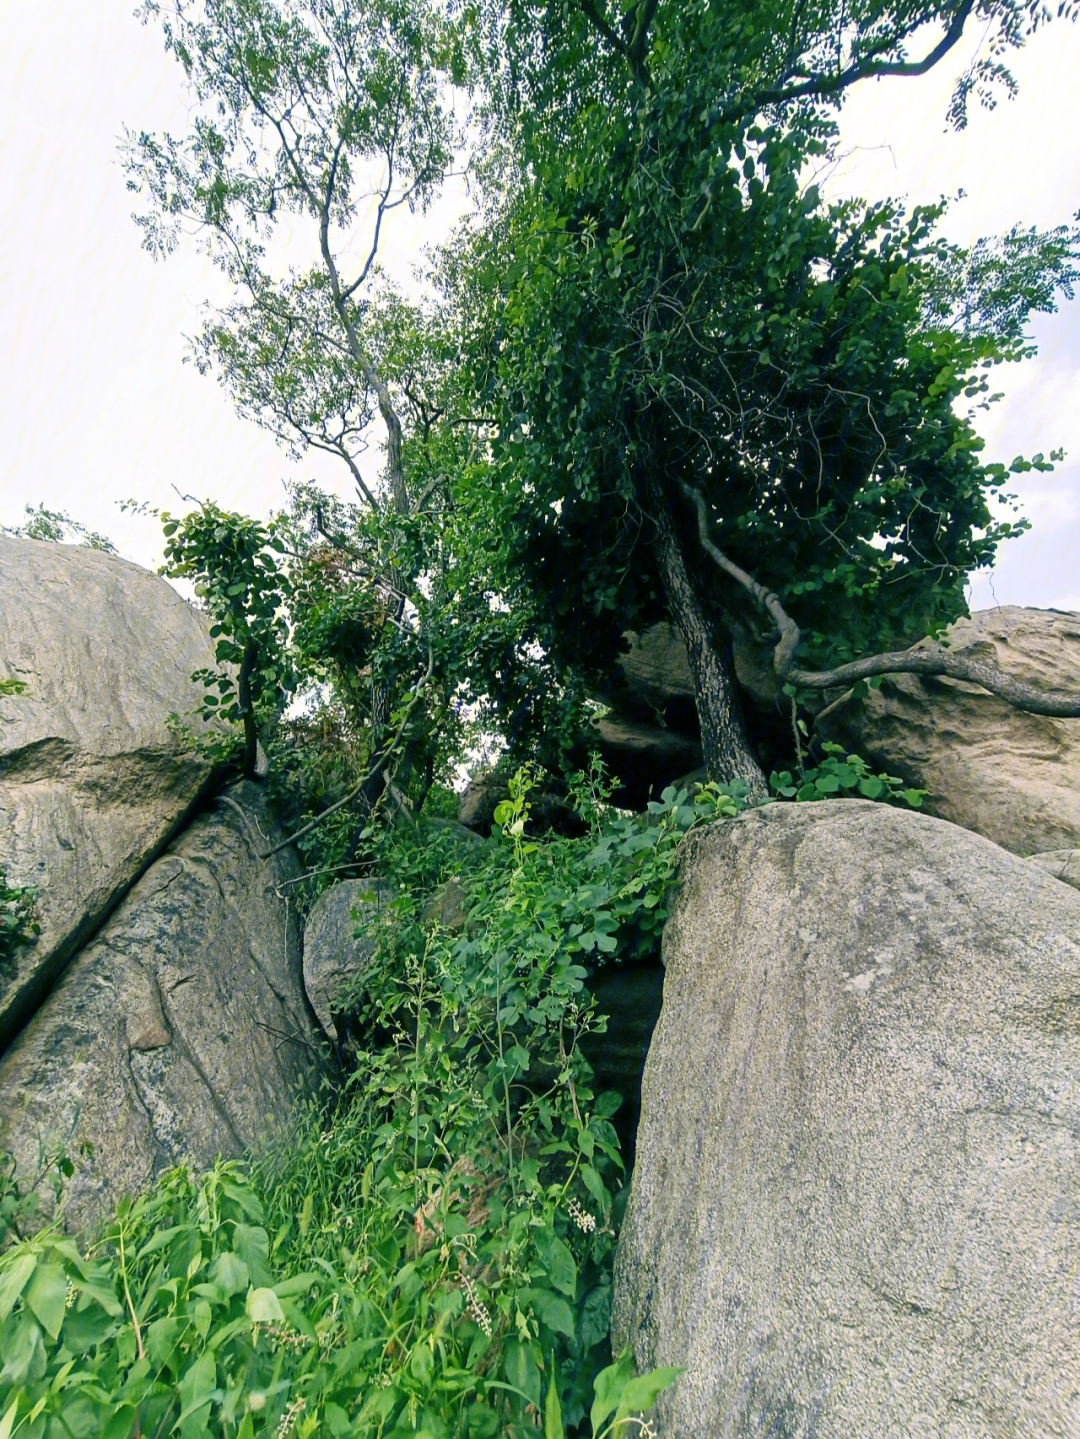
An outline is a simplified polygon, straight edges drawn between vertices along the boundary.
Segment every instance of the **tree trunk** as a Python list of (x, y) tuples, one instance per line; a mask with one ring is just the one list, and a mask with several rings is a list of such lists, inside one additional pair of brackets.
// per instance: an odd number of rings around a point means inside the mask
[(754, 799), (767, 798), (768, 788), (764, 775), (746, 735), (727, 639), (718, 636), (710, 617), (708, 601), (700, 581), (687, 564), (668, 504), (659, 483), (649, 485), (650, 510), (655, 526), (654, 543), (658, 566), (671, 615), (684, 638), (693, 678), (707, 773), (710, 779), (725, 782), (738, 778), (747, 782)]
[(249, 641), (245, 647), (238, 679), (238, 709), (243, 721), (245, 737), (241, 773), (243, 779), (255, 781), (258, 777), (257, 770), (258, 740), (251, 688), (251, 677), (258, 659), (258, 647), (254, 641)]

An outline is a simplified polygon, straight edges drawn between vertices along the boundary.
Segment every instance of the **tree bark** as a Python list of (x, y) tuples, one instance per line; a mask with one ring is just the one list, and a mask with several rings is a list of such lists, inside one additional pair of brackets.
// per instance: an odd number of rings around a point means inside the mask
[(243, 721), (245, 738), (242, 762), (242, 778), (255, 781), (257, 777), (258, 736), (251, 689), (251, 677), (258, 659), (258, 647), (254, 641), (249, 641), (245, 647), (238, 679), (238, 708)]
[(657, 482), (649, 485), (650, 511), (655, 526), (654, 543), (659, 570), (671, 615), (684, 638), (693, 678), (707, 773), (710, 779), (725, 782), (740, 778), (749, 785), (752, 798), (767, 798), (768, 789), (764, 774), (747, 738), (727, 638), (717, 634), (703, 586), (687, 563), (666, 497)]

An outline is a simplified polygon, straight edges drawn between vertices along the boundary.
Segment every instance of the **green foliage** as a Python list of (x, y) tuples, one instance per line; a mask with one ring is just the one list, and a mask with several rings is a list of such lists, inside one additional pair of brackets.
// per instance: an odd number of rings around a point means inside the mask
[[(160, 515), (166, 540), (164, 574), (193, 581), (195, 592), (213, 620), (210, 635), (215, 642), (216, 670), (202, 670), (192, 677), (203, 681), (202, 718), (244, 726), (245, 773), (254, 774), (257, 723), (278, 716), (292, 687), (284, 609), (288, 595), (288, 581), (280, 559), (285, 547), (275, 527), (223, 510), (209, 500), (180, 519), (164, 512)], [(220, 730), (212, 731), (204, 743), (211, 748), (229, 745)]]
[[(1002, 241), (951, 247), (939, 233), (945, 206), (826, 204), (810, 179), (834, 154), (836, 103), (849, 84), (921, 45), (910, 25), (964, 20), (952, 6), (892, 4), (869, 11), (771, 5), (513, 5), (500, 40), (513, 56), (512, 83), (492, 82), (506, 150), (485, 174), (489, 209), (439, 270), (445, 295), (460, 317), (468, 372), (490, 435), (489, 468), (474, 480), (493, 489), (506, 581), (542, 598), (545, 645), (588, 670), (609, 671), (623, 630), (679, 615), (655, 545), (658, 516), (668, 513), (710, 622), (723, 636), (733, 619), (759, 633), (769, 622), (704, 556), (682, 485), (704, 495), (712, 537), (728, 556), (781, 600), (803, 631), (797, 664), (812, 669), (908, 644), (964, 613), (966, 575), (992, 562), (999, 543), (1025, 529), (1002, 492), (1010, 471), (985, 459), (975, 411), (992, 402), (990, 372), (1031, 351), (1027, 320), (1071, 295), (1080, 269), (1080, 231), (1067, 225), (1042, 233), (1015, 227)], [(986, 11), (1006, 47), (1021, 42), (1036, 13), (1009, 4)], [(959, 120), (978, 66), (962, 85), (953, 118)]]
[(31, 940), (40, 933), (40, 925), (34, 915), (39, 890), (34, 886), (9, 885), (5, 869), (0, 865), (0, 964), (9, 959), (19, 946)]
[[(664, 56), (665, 79), (623, 114), (589, 106), (580, 117), (579, 161), (542, 150), (535, 159), (538, 178), (455, 278), (468, 313), (476, 384), (499, 420), (494, 452), (509, 564), (545, 597), (551, 644), (607, 665), (622, 630), (663, 616), (665, 588), (643, 518), (664, 504), (674, 512), (693, 557), (697, 538), (679, 487), (684, 480), (703, 492), (719, 545), (781, 600), (805, 634), (800, 663), (827, 666), (868, 651), (898, 647), (963, 614), (966, 575), (991, 561), (998, 544), (1024, 526), (999, 515), (993, 502), (1005, 473), (981, 460), (982, 441), (958, 402), (987, 394), (989, 369), (1024, 352), (1019, 323), (1076, 277), (1077, 234), (1057, 231), (1020, 256), (1005, 246), (993, 279), (966, 291), (975, 254), (946, 247), (936, 233), (943, 207), (825, 205), (799, 178), (825, 144), (817, 132), (713, 123), (710, 96), (722, 89), (680, 17), (680, 38)], [(711, 606), (746, 610), (746, 598), (709, 574)]]
[(29, 692), (29, 685), (15, 677), (2, 677), (0, 681), (0, 697), (22, 695)]
[(818, 765), (802, 769), (797, 779), (789, 771), (771, 772), (770, 787), (779, 797), (803, 802), (829, 799), (858, 797), (920, 809), (928, 791), (906, 787), (902, 780), (884, 773), (874, 774), (866, 761), (857, 754), (848, 754), (841, 745), (825, 741), (821, 746), (823, 757)]
[[(316, 1435), (508, 1436), (586, 1434), (627, 1438), (676, 1369), (635, 1378), (628, 1354), (610, 1362), (608, 1336), (614, 1237), (625, 1192), (612, 1116), (620, 1096), (595, 1093), (579, 1039), (604, 1023), (586, 986), (591, 966), (654, 946), (670, 900), (681, 838), (693, 825), (746, 808), (742, 794), (717, 786), (666, 792), (645, 817), (622, 816), (605, 809), (603, 777), (596, 769), (576, 780), (591, 826), (582, 839), (538, 841), (529, 837), (530, 776), (515, 775), (495, 840), (463, 848), (447, 828), (385, 835), (382, 857), (400, 890), (376, 923), (376, 955), (354, 1000), (358, 1041), (351, 1076), (339, 1096), (305, 1116), (294, 1134), (255, 1162), (249, 1179), (233, 1164), (199, 1178), (174, 1170), (132, 1205), (125, 1201), (96, 1244), (86, 1251), (53, 1230), (11, 1240), (0, 1257), (0, 1413), (10, 1432), (41, 1439), (60, 1434)], [(461, 889), (462, 922), (449, 931), (424, 916), (426, 895), (452, 879)]]
[(64, 1182), (74, 1174), (74, 1165), (62, 1145), (40, 1143), (35, 1173), (30, 1177), (17, 1178), (14, 1156), (0, 1149), (0, 1255), (11, 1243), (21, 1240), (25, 1234), (40, 1226), (41, 1195), (46, 1188), (51, 1192), (53, 1205), (59, 1200)]
[(20, 527), (0, 527), (0, 532), (15, 537), (65, 543), (75, 543), (77, 539), (81, 546), (108, 553), (116, 553), (115, 546), (106, 536), (91, 530), (62, 511), (51, 511), (42, 503), (35, 507), (27, 504), (25, 511), (27, 518)]

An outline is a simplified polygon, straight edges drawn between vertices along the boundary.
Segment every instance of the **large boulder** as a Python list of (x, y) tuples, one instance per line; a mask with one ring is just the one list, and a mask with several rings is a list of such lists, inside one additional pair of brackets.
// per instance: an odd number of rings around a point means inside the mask
[(1080, 1262), (1080, 895), (1047, 872), (950, 823), (861, 801), (768, 807), (710, 827), (688, 839), (684, 883), (664, 939), (664, 1005), (646, 1064), (636, 1166), (616, 1261), (613, 1344), (631, 1343), (639, 1366), (685, 1365), (686, 1372), (656, 1406), (660, 1439), (811, 1439), (1075, 1435), (1080, 1432), (1080, 1331), (1075, 1320)]
[(594, 721), (595, 744), (609, 773), (618, 777), (620, 784), (612, 795), (612, 802), (624, 808), (643, 811), (651, 798), (658, 798), (666, 786), (683, 776), (702, 769), (703, 751), (700, 740), (673, 729), (647, 724), (611, 711)]
[(191, 675), (215, 662), (205, 622), (164, 580), (115, 556), (81, 548), (0, 536), (0, 675), (25, 681), (29, 692), (0, 700), (0, 862), (12, 884), (38, 886), (41, 936), (0, 967), (0, 1053), (35, 1007), (49, 984), (178, 829), (208, 783), (211, 768), (203, 759), (177, 745), (165, 722), (172, 711), (182, 715), (196, 707), (202, 691)]
[[(865, 701), (849, 700), (819, 722), (819, 730), (915, 786), (929, 790), (928, 811), (979, 833), (1019, 855), (1073, 848), (1080, 844), (1080, 719), (1057, 719), (1024, 713), (973, 685), (945, 678), (898, 675), (887, 678)], [(980, 612), (951, 626), (945, 635), (955, 652), (974, 651), (1007, 672), (1043, 688), (1080, 691), (1080, 614), (1005, 606)]]
[(332, 885), (316, 900), (305, 923), (303, 941), (303, 980), (309, 1001), (324, 1032), (336, 1042), (339, 1038), (336, 1018), (341, 1016), (344, 1000), (355, 987), (374, 954), (376, 936), (364, 927), (376, 918), (380, 908), (394, 898), (394, 892), (379, 879), (347, 879)]
[(622, 807), (641, 810), (670, 783), (701, 767), (703, 760), (693, 681), (685, 646), (677, 628), (663, 621), (640, 632), (627, 631), (622, 637), (624, 650), (596, 697), (610, 708), (592, 721), (593, 732), (577, 757), (581, 763), (587, 762), (587, 750), (598, 750), (608, 771), (620, 781), (611, 801)]
[(200, 815), (140, 879), (94, 940), (73, 960), (45, 1002), (0, 1061), (0, 1148), (12, 1151), (21, 1176), (34, 1174), (40, 1153), (61, 1147), (78, 1166), (64, 1196), (62, 1216), (72, 1230), (95, 1225), (123, 1194), (141, 1191), (160, 1169), (187, 1160), (199, 1167), (259, 1144), (288, 1124), (296, 1100), (318, 1081), (324, 1062), (320, 1038), (303, 993), (299, 925), (280, 888), (300, 871), (291, 849), (264, 862), (258, 857), (277, 837), (256, 785), (241, 784), (219, 798), (212, 811)]
[(1080, 889), (1080, 848), (1066, 850), (1041, 852), (1031, 856), (1031, 863), (1042, 868), (1064, 882)]
[(677, 627), (661, 621), (640, 632), (628, 631), (622, 636), (626, 648), (619, 658), (601, 697), (620, 715), (694, 736), (699, 734), (694, 685), (685, 645)]

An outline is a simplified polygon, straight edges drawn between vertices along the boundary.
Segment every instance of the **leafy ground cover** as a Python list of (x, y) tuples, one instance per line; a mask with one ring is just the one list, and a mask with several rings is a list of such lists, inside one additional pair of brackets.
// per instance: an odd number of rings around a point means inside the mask
[[(626, 1434), (642, 1429), (640, 1415), (678, 1371), (635, 1376), (628, 1356), (609, 1353), (611, 1261), (626, 1188), (612, 1116), (620, 1097), (595, 1093), (579, 1040), (605, 1024), (586, 986), (591, 967), (606, 958), (630, 960), (656, 943), (675, 879), (679, 841), (691, 826), (745, 807), (737, 788), (667, 791), (643, 818), (606, 811), (601, 790), (582, 779), (577, 798), (592, 827), (583, 839), (529, 837), (530, 776), (517, 774), (492, 842), (463, 848), (448, 827), (435, 824), (388, 838), (398, 895), (378, 920), (376, 956), (353, 1000), (356, 1046), (344, 1085), (304, 1115), (293, 1135), (245, 1167), (223, 1163), (204, 1176), (176, 1168), (136, 1201), (124, 1201), (102, 1233), (85, 1245), (51, 1227), (30, 1235), (9, 1176), (13, 1220), (0, 1261), (0, 1437), (108, 1436), (405, 1435), (452, 1436)], [(423, 919), (424, 897), (451, 878), (464, 896), (462, 923), (449, 931)]]

